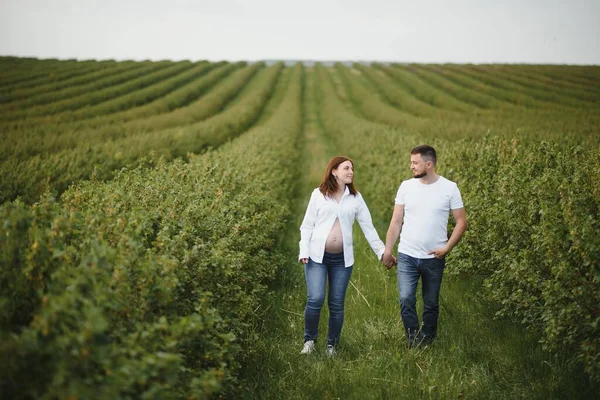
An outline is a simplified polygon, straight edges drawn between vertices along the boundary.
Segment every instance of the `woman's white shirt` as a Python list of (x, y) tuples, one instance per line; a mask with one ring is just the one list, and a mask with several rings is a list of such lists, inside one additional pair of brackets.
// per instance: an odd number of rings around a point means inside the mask
[(322, 194), (318, 188), (313, 191), (300, 229), (301, 233), (299, 260), (303, 258), (310, 258), (316, 262), (322, 263), (326, 241), (337, 217), (339, 219), (342, 232), (345, 266), (349, 267), (354, 264), (352, 229), (353, 224), (356, 218), (371, 247), (380, 260), (386, 248), (373, 225), (371, 216), (367, 206), (361, 194), (351, 195), (347, 186), (343, 195), (339, 202), (332, 198)]

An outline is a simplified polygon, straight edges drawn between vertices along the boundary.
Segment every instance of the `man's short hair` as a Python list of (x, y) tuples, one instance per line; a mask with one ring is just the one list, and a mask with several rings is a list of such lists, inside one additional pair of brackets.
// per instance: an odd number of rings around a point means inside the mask
[(435, 149), (431, 146), (427, 145), (420, 145), (415, 147), (411, 150), (411, 154), (413, 155), (420, 154), (423, 159), (427, 161), (432, 161), (434, 166), (435, 166), (437, 161), (437, 157)]

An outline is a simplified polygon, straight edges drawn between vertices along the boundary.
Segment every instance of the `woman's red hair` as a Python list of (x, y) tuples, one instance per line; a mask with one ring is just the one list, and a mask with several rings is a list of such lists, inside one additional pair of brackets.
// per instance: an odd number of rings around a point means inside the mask
[[(354, 162), (350, 158), (343, 156), (336, 156), (331, 159), (328, 164), (325, 173), (323, 180), (319, 186), (319, 189), (321, 193), (326, 196), (331, 196), (338, 190), (338, 186), (335, 178), (332, 172), (335, 168), (336, 170), (340, 164), (346, 161), (350, 161), (354, 169)], [(354, 182), (346, 185), (352, 195), (356, 195), (357, 191), (354, 185)]]

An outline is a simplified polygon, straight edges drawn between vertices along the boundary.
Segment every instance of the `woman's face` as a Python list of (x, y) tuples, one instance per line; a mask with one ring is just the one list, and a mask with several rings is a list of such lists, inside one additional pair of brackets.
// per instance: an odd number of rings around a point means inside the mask
[(350, 161), (346, 161), (342, 163), (336, 168), (332, 172), (332, 173), (338, 182), (345, 184), (350, 184), (353, 180), (353, 166)]

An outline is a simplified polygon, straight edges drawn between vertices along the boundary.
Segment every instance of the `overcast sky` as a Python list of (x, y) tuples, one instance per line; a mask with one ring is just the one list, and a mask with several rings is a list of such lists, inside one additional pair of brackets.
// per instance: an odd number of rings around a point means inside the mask
[(600, 0), (409, 0), (298, 0), (293, 2), (282, 0), (167, 0), (0, 0), (0, 55), (31, 56), (41, 58), (111, 59), (234, 60), (288, 59), (397, 61), (401, 62), (516, 63), (600, 64)]

